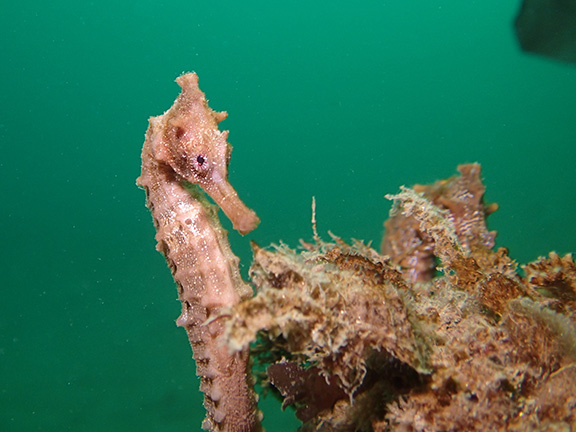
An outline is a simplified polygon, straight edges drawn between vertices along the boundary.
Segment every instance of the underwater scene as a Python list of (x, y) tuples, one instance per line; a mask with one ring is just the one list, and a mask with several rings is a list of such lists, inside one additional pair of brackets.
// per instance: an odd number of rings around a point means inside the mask
[(576, 250), (576, 6), (572, 0), (292, 2), (100, 1), (46, 2), (34, 1), (6, 4), (0, 15), (1, 54), (0, 157), (2, 300), (0, 304), (0, 431), (297, 431), (574, 430), (576, 423), (576, 270), (572, 254)]

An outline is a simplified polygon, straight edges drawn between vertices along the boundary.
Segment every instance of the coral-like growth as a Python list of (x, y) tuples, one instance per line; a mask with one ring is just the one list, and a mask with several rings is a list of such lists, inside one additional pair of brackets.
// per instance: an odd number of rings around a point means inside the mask
[(254, 245), (254, 262), (250, 273), (258, 295), (231, 308), (226, 333), (231, 349), (241, 351), (256, 341), (254, 351), (267, 351), (254, 359), (267, 369), (267, 381), (279, 391), (286, 405), (294, 405), (305, 430), (352, 431), (576, 430), (576, 267), (571, 256), (560, 257), (555, 253), (523, 267), (523, 277), (504, 248), (494, 250), (495, 233), (486, 228), (486, 218), (497, 206), (484, 204), (479, 164), (459, 166), (460, 175), (431, 185), (403, 188), (399, 194), (390, 197), (395, 203), (386, 227), (382, 254), (359, 242), (349, 245), (335, 236), (329, 243), (318, 239), (298, 252), (282, 245), (265, 249)]

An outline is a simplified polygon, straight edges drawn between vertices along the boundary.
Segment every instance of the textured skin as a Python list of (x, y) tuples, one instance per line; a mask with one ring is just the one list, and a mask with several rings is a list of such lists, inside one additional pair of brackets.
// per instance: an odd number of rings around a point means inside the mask
[(245, 206), (227, 180), (227, 167), (231, 149), (226, 140), (227, 132), (219, 132), (217, 124), (226, 117), (226, 113), (216, 113), (208, 107), (204, 94), (199, 90), (197, 74), (186, 74), (177, 79), (183, 90), (171, 109), (161, 116), (151, 118), (142, 153), (142, 173), (137, 184), (144, 188), (157, 232), (157, 249), (164, 254), (177, 284), (182, 312), (176, 323), (186, 329), (193, 352), (205, 397), (207, 416), (202, 426), (209, 431), (247, 432), (260, 430), (258, 413), (249, 372), (247, 351), (230, 354), (221, 341), (225, 318), (220, 315), (222, 308), (230, 307), (251, 296), (251, 288), (242, 281), (238, 267), (238, 259), (231, 251), (226, 235), (216, 216), (217, 207), (209, 203), (197, 185), (203, 188), (224, 210), (241, 234), (255, 229), (259, 221), (255, 213)]

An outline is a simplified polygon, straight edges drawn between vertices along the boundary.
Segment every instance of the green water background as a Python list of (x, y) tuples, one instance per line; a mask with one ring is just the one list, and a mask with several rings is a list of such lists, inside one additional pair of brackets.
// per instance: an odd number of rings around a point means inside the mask
[[(311, 239), (311, 197), (316, 196), (318, 228), (325, 238), (328, 229), (346, 239), (357, 238), (379, 243), (389, 206), (383, 194), (397, 192), (399, 185), (430, 182), (454, 174), (458, 163), (479, 161), (483, 166), (488, 201), (499, 202), (500, 210), (490, 218), (490, 228), (498, 230), (498, 242), (522, 263), (554, 250), (564, 253), (576, 250), (576, 175), (576, 68), (519, 53), (510, 27), (517, 1), (381, 1), (333, 2), (61, 1), (33, 1), (3, 3), (0, 15), (0, 146), (1, 239), (0, 366), (0, 431), (197, 431), (204, 414), (186, 336), (174, 323), (179, 311), (175, 287), (161, 255), (154, 251), (154, 232), (142, 192), (134, 184), (140, 168), (140, 152), (148, 116), (162, 114), (180, 91), (174, 80), (181, 72), (196, 71), (214, 109), (230, 112), (224, 124), (234, 148), (229, 177), (246, 203), (260, 214), (261, 226), (246, 238), (231, 234), (232, 247), (241, 258), (244, 272), (250, 261), (249, 238), (263, 245), (281, 240), (296, 247), (299, 238)], [(266, 424), (269, 432), (296, 430), (292, 413), (278, 414), (278, 404), (266, 400)]]

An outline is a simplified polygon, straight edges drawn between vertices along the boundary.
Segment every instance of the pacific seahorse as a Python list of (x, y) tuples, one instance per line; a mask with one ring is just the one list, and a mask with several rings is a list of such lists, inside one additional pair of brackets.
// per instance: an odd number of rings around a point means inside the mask
[(151, 211), (156, 228), (157, 249), (164, 254), (177, 284), (182, 312), (176, 323), (186, 329), (201, 380), (201, 389), (205, 395), (204, 404), (208, 413), (201, 427), (210, 431), (249, 432), (261, 430), (255, 396), (249, 371), (247, 351), (231, 354), (220, 339), (224, 329), (224, 319), (219, 313), (223, 307), (229, 307), (252, 295), (250, 287), (241, 280), (237, 258), (230, 249), (226, 234), (217, 217), (217, 207), (209, 203), (198, 185), (219, 205), (232, 222), (235, 229), (244, 234), (254, 229), (260, 221), (255, 213), (244, 205), (227, 179), (227, 169), (230, 158), (231, 148), (227, 141), (228, 132), (218, 130), (218, 123), (227, 117), (226, 112), (216, 112), (209, 108), (204, 93), (198, 88), (198, 76), (194, 73), (187, 73), (176, 79), (183, 90), (170, 109), (162, 115), (150, 118), (142, 153), (142, 172), (136, 183), (146, 190), (148, 207)]

